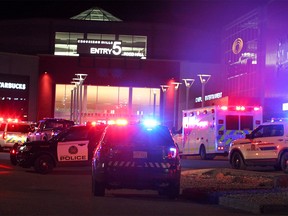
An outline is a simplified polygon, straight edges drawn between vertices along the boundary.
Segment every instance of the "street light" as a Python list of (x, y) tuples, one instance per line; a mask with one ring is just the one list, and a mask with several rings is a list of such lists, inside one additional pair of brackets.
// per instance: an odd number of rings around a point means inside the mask
[(169, 87), (168, 85), (160, 85), (161, 89), (163, 93), (163, 99), (162, 114), (162, 121), (164, 124), (165, 120), (165, 112), (166, 98), (166, 93)]
[(176, 129), (176, 125), (177, 113), (177, 101), (178, 93), (179, 85), (183, 83), (177, 82), (172, 82), (173, 85), (175, 85), (174, 88), (175, 89), (174, 94), (174, 113), (173, 124), (173, 128)]
[(188, 109), (189, 95), (189, 90), (190, 88), (193, 84), (195, 80), (196, 79), (181, 79), (184, 81), (186, 88), (186, 111)]
[[(82, 86), (84, 81), (88, 75), (86, 74), (82, 74), (78, 73), (80, 74), (74, 74), (78, 77), (71, 79), (74, 80), (70, 83), (74, 83), (76, 87), (76, 95), (74, 94), (76, 97), (74, 97), (76, 102), (74, 106), (75, 106), (74, 110), (78, 111), (73, 113), (77, 114), (76, 116), (77, 120), (76, 121), (81, 124), (82, 110)], [(72, 117), (72, 114), (71, 115)]]
[(156, 112), (156, 99), (157, 89), (153, 89), (153, 117), (155, 120)]
[(77, 86), (79, 83), (75, 81), (71, 81), (71, 84), (74, 84), (74, 86), (72, 90), (71, 91), (71, 100), (70, 115), (70, 120), (76, 121), (77, 104), (77, 99), (78, 95), (77, 94)]
[(202, 98), (201, 96), (202, 100), (202, 107), (204, 107), (205, 93), (205, 85), (209, 80), (211, 77), (211, 75), (203, 74), (199, 74), (196, 76), (199, 76), (202, 86)]

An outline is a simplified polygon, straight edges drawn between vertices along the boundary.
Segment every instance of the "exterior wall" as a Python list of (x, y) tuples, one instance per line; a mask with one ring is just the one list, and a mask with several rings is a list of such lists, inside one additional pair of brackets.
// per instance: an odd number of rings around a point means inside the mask
[(263, 27), (262, 22), (262, 10), (258, 9), (246, 14), (225, 27), (223, 41), (223, 59), (225, 67), (226, 84), (226, 92), (229, 92), (229, 96), (244, 97), (263, 97), (263, 71), (260, 69), (263, 67), (264, 61), (265, 46), (262, 42)]
[(212, 40), (209, 35), (202, 31), (191, 28), (158, 24), (126, 22), (103, 22), (78, 20), (34, 19), (27, 19), (23, 20), (4, 20), (0, 21), (1, 34), (0, 35), (0, 43), (1, 51), (6, 52), (29, 54), (54, 54), (55, 32), (97, 33), (104, 34), (142, 35), (148, 37), (147, 52), (147, 59), (162, 60), (183, 60), (209, 62), (220, 62), (220, 53), (215, 46), (221, 38), (214, 36)]
[(29, 93), (28, 116), (28, 120), (31, 121), (35, 121), (36, 119), (38, 107), (37, 107), (38, 85), (38, 58), (37, 56), (33, 56), (4, 53), (0, 53), (0, 73), (3, 74), (11, 75), (11, 77), (16, 76), (28, 76), (30, 85), (29, 88)]
[[(70, 57), (46, 55), (40, 55), (39, 71), (39, 88), (39, 111), (37, 117), (37, 119), (54, 116), (55, 86), (57, 84), (70, 84), (76, 73), (88, 74), (84, 84), (87, 85), (114, 86), (133, 87), (139, 87), (160, 88), (160, 84), (168, 85), (172, 79), (179, 80), (180, 62), (176, 61), (134, 60), (136, 59), (112, 59), (87, 57), (83, 58), (79, 57)], [(165, 117), (167, 125), (171, 126), (173, 119), (173, 95), (171, 96), (167, 96), (167, 100), (165, 104)]]

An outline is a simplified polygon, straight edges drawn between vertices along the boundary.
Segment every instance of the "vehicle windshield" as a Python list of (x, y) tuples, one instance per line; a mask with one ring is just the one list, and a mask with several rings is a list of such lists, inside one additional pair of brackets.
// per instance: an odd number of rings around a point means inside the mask
[(104, 138), (106, 143), (109, 143), (109, 145), (164, 145), (169, 145), (174, 142), (173, 141), (170, 132), (167, 128), (160, 126), (158, 126), (154, 128), (148, 129), (144, 127), (138, 126), (131, 126), (119, 127), (115, 126), (117, 127), (112, 127), (108, 128), (105, 138)]
[(50, 139), (49, 138), (49, 142), (53, 142), (58, 141), (64, 137), (69, 130), (69, 128), (66, 129), (61, 131), (56, 135), (54, 136)]
[(8, 124), (7, 128), (7, 132), (15, 132), (28, 133), (30, 129), (30, 125), (28, 124), (20, 124), (14, 123), (16, 124)]
[(6, 124), (7, 123), (1, 123), (0, 127), (0, 131), (4, 131)]
[(262, 137), (266, 137), (283, 136), (284, 134), (284, 128), (282, 124), (274, 124), (270, 125), (262, 125), (258, 126), (255, 130), (251, 132), (251, 136), (255, 137), (253, 138)]

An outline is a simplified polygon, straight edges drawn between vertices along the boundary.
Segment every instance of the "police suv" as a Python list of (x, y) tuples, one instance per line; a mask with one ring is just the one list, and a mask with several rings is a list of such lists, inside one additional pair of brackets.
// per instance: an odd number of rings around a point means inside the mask
[(91, 163), (92, 153), (100, 136), (103, 131), (105, 126), (77, 125), (63, 131), (58, 134), (47, 141), (33, 141), (24, 143), (22, 146), (14, 145), (13, 149), (10, 152), (10, 160), (13, 165), (18, 165), (24, 168), (34, 167), (35, 171), (39, 173), (45, 174), (50, 172), (58, 165), (62, 165), (66, 164), (70, 165), (85, 164), (89, 165)]
[(0, 125), (0, 151), (9, 150), (12, 148), (15, 143), (17, 143), (20, 145), (24, 143), (26, 141), (27, 137), (28, 134), (31, 128), (31, 123), (27, 122), (19, 122), (16, 120), (12, 120), (14, 121), (1, 122)]
[(232, 142), (231, 142), (229, 150), (229, 161), (233, 169), (246, 169), (247, 166), (273, 166), (277, 169), (282, 170), (285, 172), (288, 172), (288, 163), (287, 165), (288, 157), (288, 121), (274, 121), (261, 124), (243, 139), (238, 139)]
[(122, 188), (141, 189), (146, 189), (157, 190), (160, 195), (166, 195), (170, 198), (175, 198), (179, 195), (180, 187), (180, 178), (181, 170), (179, 152), (177, 147), (173, 140), (170, 132), (167, 127), (155, 124), (149, 121), (145, 124), (109, 125), (105, 130), (95, 150), (92, 161), (92, 189), (94, 196), (105, 196), (105, 189), (118, 189)]

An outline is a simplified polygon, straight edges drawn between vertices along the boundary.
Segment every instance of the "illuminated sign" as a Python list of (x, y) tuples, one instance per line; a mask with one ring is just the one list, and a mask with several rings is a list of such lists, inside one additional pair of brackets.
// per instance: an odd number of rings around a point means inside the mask
[(287, 111), (288, 109), (288, 103), (283, 103), (282, 105), (282, 109), (283, 111)]
[(26, 84), (20, 83), (4, 82), (0, 82), (0, 88), (7, 89), (13, 89), (22, 90), (26, 90)]
[(240, 53), (243, 47), (243, 40), (240, 38), (238, 38), (233, 42), (232, 46), (232, 50), (234, 54), (236, 54)]
[[(205, 96), (205, 101), (211, 100), (219, 98), (222, 98), (222, 92), (217, 93), (208, 95)], [(198, 102), (202, 102), (202, 97), (197, 97), (196, 99), (195, 97), (195, 102), (198, 103)]]
[(119, 56), (138, 57), (144, 57), (144, 53), (140, 52), (127, 51), (123, 51), (122, 41), (108, 40), (100, 40), (78, 39), (77, 42), (77, 53), (80, 54), (86, 54), (103, 56), (107, 55), (108, 56)]

